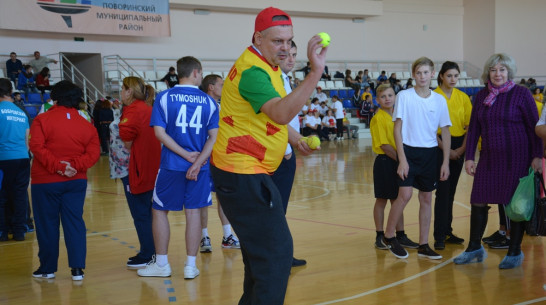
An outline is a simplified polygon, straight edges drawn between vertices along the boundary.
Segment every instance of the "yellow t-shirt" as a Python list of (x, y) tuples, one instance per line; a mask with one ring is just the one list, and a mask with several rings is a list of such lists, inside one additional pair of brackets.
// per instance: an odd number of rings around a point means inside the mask
[(286, 125), (277, 124), (260, 110), (265, 103), (273, 98), (286, 96), (280, 68), (271, 66), (252, 46), (244, 51), (231, 69), (223, 86), (218, 135), (212, 153), (211, 163), (218, 168), (225, 171), (242, 174), (256, 174), (260, 173), (271, 174), (276, 170), (283, 158), (288, 140), (288, 133)]
[(541, 102), (542, 104), (543, 100), (543, 94), (541, 93), (537, 94), (533, 94), (533, 96), (536, 102)]
[(535, 100), (536, 105), (538, 110), (539, 118), (542, 112), (543, 107), (543, 103)]
[(375, 153), (380, 154), (386, 154), (381, 148), (381, 146), (387, 144), (392, 146), (396, 151), (396, 145), (394, 137), (394, 123), (390, 114), (380, 108), (377, 112), (373, 117), (370, 123), (370, 130), (372, 138), (372, 148)]
[[(472, 105), (468, 96), (463, 92), (456, 88), (453, 88), (450, 100), (447, 97), (439, 86), (433, 91), (442, 95), (446, 99), (449, 113), (452, 124), (449, 128), (451, 136), (457, 137), (464, 136), (467, 131), (465, 127), (469, 125), (472, 108)], [(441, 129), (438, 129), (438, 134), (441, 134)]]

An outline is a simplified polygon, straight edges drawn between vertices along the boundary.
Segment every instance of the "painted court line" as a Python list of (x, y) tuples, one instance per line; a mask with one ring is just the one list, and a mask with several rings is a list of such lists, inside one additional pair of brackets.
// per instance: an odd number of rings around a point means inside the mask
[(409, 277), (393, 283), (371, 290), (355, 295), (348, 297), (320, 303), (314, 305), (324, 305), (337, 303), (352, 300), (369, 295), (403, 284), (420, 277), (435, 271), (449, 264), (453, 261), (453, 258), (446, 261), (427, 270)]
[(520, 303), (514, 304), (517, 305), (523, 305), (532, 304), (544, 301), (546, 301), (546, 297), (541, 297), (543, 298), (539, 298), (532, 300), (527, 301)]

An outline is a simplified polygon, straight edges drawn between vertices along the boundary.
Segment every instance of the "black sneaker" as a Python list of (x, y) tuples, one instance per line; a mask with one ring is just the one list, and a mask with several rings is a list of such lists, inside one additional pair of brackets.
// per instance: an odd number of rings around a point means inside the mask
[(83, 280), (84, 276), (84, 274), (83, 269), (79, 268), (73, 268), (71, 269), (72, 279), (74, 281), (79, 281)]
[(405, 248), (415, 249), (419, 247), (419, 244), (414, 242), (408, 238), (406, 234), (402, 234), (398, 236), (396, 236), (396, 238), (401, 246)]
[(8, 241), (9, 239), (9, 238), (7, 233), (1, 233), (0, 236), (0, 241)]
[(506, 235), (502, 235), (498, 230), (491, 235), (482, 239), (483, 242), (487, 244), (490, 244), (501, 240), (506, 237), (504, 236)]
[(55, 278), (55, 274), (52, 272), (50, 273), (42, 271), (39, 267), (39, 269), (34, 272), (33, 272), (32, 276), (35, 278), (46, 279), (50, 279)]
[(16, 233), (18, 234), (13, 234), (13, 239), (16, 241), (23, 241), (25, 240), (25, 236), (24, 233)]
[(307, 263), (306, 260), (302, 259), (297, 259), (293, 257), (292, 263), (292, 267), (304, 266)]
[(146, 266), (152, 259), (153, 258), (142, 258), (137, 255), (138, 256), (130, 257), (127, 263), (127, 267), (132, 268), (142, 268)]
[(464, 243), (464, 239), (456, 236), (453, 234), (449, 234), (446, 239), (445, 242), (445, 243), (454, 244), (462, 244)]
[(435, 252), (430, 248), (428, 244), (423, 244), (425, 245), (419, 245), (418, 254), (419, 257), (422, 257), (434, 260), (442, 259), (442, 256)]
[(510, 240), (504, 236), (503, 235), (502, 239), (496, 241), (488, 244), (490, 249), (508, 249), (509, 247), (509, 242)]
[(445, 248), (445, 242), (443, 241), (435, 241), (434, 244), (434, 249), (437, 250), (444, 250)]
[(407, 251), (400, 245), (396, 237), (390, 238), (387, 239), (384, 235), (382, 241), (385, 246), (390, 250), (390, 252), (398, 258), (403, 259), (407, 258), (409, 255)]
[(384, 235), (378, 235), (377, 234), (376, 239), (374, 244), (375, 248), (382, 250), (388, 250), (388, 247), (384, 244), (382, 240), (383, 240)]

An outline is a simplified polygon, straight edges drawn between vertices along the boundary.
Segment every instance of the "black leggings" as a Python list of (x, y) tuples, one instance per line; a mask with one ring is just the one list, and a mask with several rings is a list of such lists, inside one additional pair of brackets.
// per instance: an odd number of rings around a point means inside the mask
[(111, 123), (101, 123), (99, 126), (99, 135), (101, 147), (103, 153), (108, 153), (109, 151), (109, 147), (110, 133), (109, 124)]

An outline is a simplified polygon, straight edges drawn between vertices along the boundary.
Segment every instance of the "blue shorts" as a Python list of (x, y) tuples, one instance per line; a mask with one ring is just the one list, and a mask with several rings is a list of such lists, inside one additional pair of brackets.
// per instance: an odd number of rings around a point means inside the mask
[(210, 185), (210, 176), (209, 171), (200, 171), (196, 181), (186, 179), (186, 172), (169, 170), (165, 169), (160, 169), (157, 176), (153, 196), (153, 203), (152, 207), (157, 210), (180, 211), (184, 209), (197, 209), (212, 205), (212, 201)]
[[(212, 176), (213, 175), (209, 174), (210, 182), (211, 193), (212, 192), (216, 192), (214, 182), (212, 178)], [(208, 172), (210, 173), (210, 171)]]

